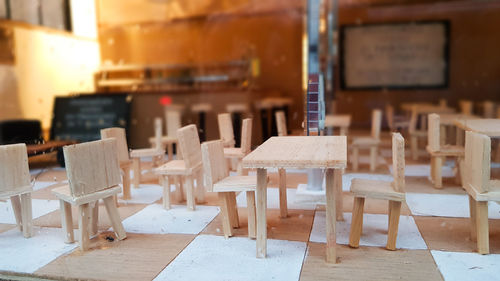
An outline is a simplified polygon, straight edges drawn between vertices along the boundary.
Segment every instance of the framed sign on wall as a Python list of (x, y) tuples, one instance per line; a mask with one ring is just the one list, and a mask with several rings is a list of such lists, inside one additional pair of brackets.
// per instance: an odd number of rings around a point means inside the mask
[(392, 23), (357, 25), (345, 25), (340, 28), (340, 64), (341, 88), (347, 90), (380, 89), (407, 89), (430, 88), (444, 88), (448, 87), (449, 51), (449, 22), (445, 21)]

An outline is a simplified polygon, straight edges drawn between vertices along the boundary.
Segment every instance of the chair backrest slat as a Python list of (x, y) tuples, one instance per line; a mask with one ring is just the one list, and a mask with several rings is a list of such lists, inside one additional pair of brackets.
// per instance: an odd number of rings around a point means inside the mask
[(115, 186), (121, 183), (121, 179), (117, 154), (116, 139), (112, 138), (67, 146), (63, 148), (67, 174), (72, 196), (77, 197), (89, 194)]
[(466, 132), (465, 155), (465, 178), (464, 183), (481, 193), (487, 192), (489, 191), (491, 150), (491, 140), (488, 136), (481, 134), (468, 131)]
[(388, 104), (385, 107), (385, 113), (388, 125), (391, 131), (393, 131), (397, 128), (394, 128), (394, 108), (392, 105)]
[(277, 126), (278, 136), (287, 136), (287, 130), (286, 117), (284, 111), (277, 111), (275, 114), (276, 124)]
[(165, 110), (166, 130), (166, 135), (168, 136), (175, 137), (177, 134), (177, 130), (181, 128), (181, 117), (182, 113), (180, 109), (176, 108), (172, 109), (169, 109), (168, 106)]
[(459, 102), (459, 106), (462, 114), (468, 115), (472, 115), (473, 113), (473, 102), (468, 100), (462, 100), (460, 101)]
[(431, 151), (439, 151), (440, 149), (440, 116), (437, 114), (433, 113), (428, 115), (428, 146)]
[(126, 162), (130, 160), (129, 155), (128, 146), (126, 138), (126, 132), (124, 128), (112, 127), (114, 128), (110, 128), (102, 129), (101, 132), (101, 139), (115, 138), (116, 140), (117, 145), (118, 160), (121, 162)]
[(247, 118), (242, 121), (241, 144), (241, 146), (240, 146), (243, 153), (249, 153), (251, 150), (252, 129), (252, 120), (251, 118)]
[(372, 117), (371, 132), (371, 136), (374, 138), (379, 139), (380, 137), (381, 126), (382, 120), (382, 111), (378, 109), (372, 111)]
[(214, 141), (204, 142), (201, 146), (203, 166), (204, 170), (205, 180), (206, 187), (209, 192), (213, 191), (213, 184), (229, 176), (227, 166), (227, 161), (224, 157), (223, 144), (222, 140), (216, 140)]
[(26, 145), (22, 143), (18, 144), (4, 145), (0, 146), (0, 195), (3, 193), (11, 193), (17, 190), (22, 190), (30, 185), (30, 177)]
[(395, 191), (401, 192), (405, 192), (405, 158), (404, 143), (404, 139), (400, 133), (393, 133), (392, 138), (392, 145), (393, 167), (393, 176), (394, 180), (393, 187)]
[(418, 118), (418, 106), (416, 105), (412, 105), (411, 108), (410, 120), (409, 127), (409, 132), (412, 133), (416, 132), (417, 128)]
[(177, 131), (177, 135), (178, 141), (185, 164), (187, 168), (193, 168), (197, 165), (201, 164), (202, 160), (200, 142), (196, 125), (192, 124), (181, 128)]
[(495, 118), (495, 103), (491, 101), (484, 101), (483, 104), (483, 117), (486, 118)]
[(153, 146), (157, 149), (161, 149), (163, 148), (161, 138), (162, 140), (162, 119), (158, 117), (154, 119), (154, 137), (155, 143), (154, 141), (155, 146)]
[[(235, 142), (231, 116), (230, 113), (221, 113), (223, 114), (218, 114), (218, 122), (220, 137), (225, 145), (227, 145), (233, 147)], [(231, 144), (232, 142), (232, 145), (228, 145)]]

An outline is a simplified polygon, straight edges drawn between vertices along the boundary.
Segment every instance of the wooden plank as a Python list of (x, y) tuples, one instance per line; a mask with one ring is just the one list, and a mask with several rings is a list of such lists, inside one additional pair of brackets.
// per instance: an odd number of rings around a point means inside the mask
[(71, 205), (63, 200), (58, 200), (60, 201), (61, 223), (64, 235), (64, 239), (65, 243), (73, 243), (74, 241), (74, 234), (73, 227), (72, 212)]
[(352, 214), (352, 219), (350, 232), (349, 239), (349, 246), (354, 248), (358, 248), (359, 247), (359, 243), (362, 232), (363, 220), (363, 214), (365, 198), (363, 197), (355, 197), (354, 200)]
[(78, 224), (79, 228), (78, 237), (80, 248), (82, 251), (86, 251), (89, 247), (90, 242), (89, 241), (89, 236), (88, 227), (90, 219), (91, 213), (91, 211), (89, 207), (89, 203), (87, 203), (78, 206)]
[(285, 218), (288, 216), (287, 200), (286, 179), (286, 170), (281, 168), (278, 170), (279, 176), (279, 191), (280, 211), (280, 217)]
[(235, 143), (233, 127), (232, 126), (232, 122), (230, 113), (223, 113), (218, 115), (218, 124), (220, 137), (224, 144), (224, 147), (234, 147)]
[(113, 197), (107, 197), (103, 199), (103, 200), (112, 225), (113, 229), (116, 234), (118, 240), (122, 240), (126, 238), (126, 234), (124, 229), (117, 209), (113, 201)]
[(455, 120), (454, 124), (461, 129), (467, 131), (471, 131), (479, 133), (484, 134), (491, 137), (500, 137), (500, 119), (466, 119), (464, 120)]
[(256, 210), (257, 232), (256, 242), (257, 248), (257, 258), (265, 258), (267, 253), (267, 223), (266, 219), (267, 199), (267, 169), (258, 168), (257, 171), (257, 178), (256, 201)]
[(334, 173), (333, 169), (327, 169), (325, 177), (326, 177), (326, 234), (327, 238), (326, 255), (326, 261), (329, 263), (336, 263), (336, 226), (336, 211), (335, 202), (336, 204), (335, 192)]
[(248, 213), (247, 217), (248, 225), (248, 237), (251, 238), (256, 238), (256, 214), (255, 191), (248, 191), (246, 192), (247, 202), (247, 207)]
[(0, 145), (0, 196), (5, 197), (18, 194), (21, 192), (32, 190), (30, 184), (30, 178), (26, 145), (24, 144), (14, 144), (10, 145)]
[(32, 236), (32, 206), (31, 193), (24, 193), (20, 195), (21, 203), (21, 211), (23, 234), (25, 238), (28, 238)]

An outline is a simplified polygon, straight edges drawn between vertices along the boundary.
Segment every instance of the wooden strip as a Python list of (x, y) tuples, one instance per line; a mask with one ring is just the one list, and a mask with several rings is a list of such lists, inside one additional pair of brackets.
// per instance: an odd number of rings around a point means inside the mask
[(21, 203), (19, 195), (15, 195), (10, 197), (11, 204), (14, 212), (16, 223), (20, 231), (22, 231), (23, 230), (22, 223), (21, 206)]
[(397, 201), (389, 201), (389, 218), (388, 235), (386, 248), (390, 250), (395, 250), (396, 248), (396, 244), (400, 214), (401, 206), (401, 202)]
[(476, 209), (476, 226), (477, 242), (478, 254), (489, 254), (489, 238), (488, 215), (488, 201), (475, 201)]
[(326, 259), (328, 263), (336, 263), (336, 232), (335, 228), (336, 224), (336, 204), (335, 193), (334, 170), (332, 169), (326, 169), (326, 231), (327, 239)]
[(31, 193), (25, 193), (20, 195), (21, 203), (21, 213), (23, 230), (23, 234), (25, 238), (28, 238), (32, 236), (32, 206)]
[(170, 186), (169, 177), (165, 175), (164, 174), (162, 183), (163, 187), (163, 208), (166, 209), (170, 209), (171, 207), (170, 194), (171, 194), (170, 190)]
[(257, 249), (257, 258), (265, 258), (267, 253), (267, 223), (266, 219), (267, 199), (267, 170), (262, 168), (258, 168), (257, 171), (256, 205), (257, 234), (257, 239), (256, 243)]
[(344, 221), (343, 213), (343, 209), (342, 182), (342, 173), (343, 173), (342, 169), (335, 169), (334, 172), (334, 182), (335, 190), (336, 196), (335, 194), (336, 202), (336, 220), (339, 221)]
[(280, 211), (280, 217), (285, 219), (288, 215), (287, 204), (287, 199), (286, 178), (286, 170), (282, 168), (278, 169), (279, 175), (279, 191)]
[(58, 200), (60, 201), (61, 223), (64, 235), (65, 243), (74, 243), (74, 235), (73, 226), (72, 213), (71, 204), (68, 203), (63, 200)]
[(359, 247), (359, 243), (362, 232), (363, 218), (364, 206), (365, 198), (363, 197), (355, 197), (354, 199), (352, 215), (352, 219), (349, 240), (349, 246), (354, 248), (358, 248)]
[(256, 238), (256, 216), (255, 195), (255, 191), (247, 191), (246, 194), (247, 201), (248, 225), (248, 234), (249, 238)]
[(118, 240), (122, 240), (126, 238), (126, 233), (123, 227), (122, 222), (117, 209), (113, 202), (113, 201), (112, 197), (107, 197), (103, 199), (103, 200), (108, 214), (114, 231), (115, 231)]
[(78, 214), (79, 236), (78, 234), (79, 240), (80, 248), (82, 251), (86, 251), (89, 247), (90, 242), (89, 241), (89, 237), (88, 228), (91, 212), (89, 207), (89, 203), (87, 203), (78, 206)]
[(189, 176), (185, 176), (186, 189), (186, 193), (187, 205), (188, 209), (195, 211), (195, 200), (194, 196), (193, 179), (191, 175), (187, 175)]

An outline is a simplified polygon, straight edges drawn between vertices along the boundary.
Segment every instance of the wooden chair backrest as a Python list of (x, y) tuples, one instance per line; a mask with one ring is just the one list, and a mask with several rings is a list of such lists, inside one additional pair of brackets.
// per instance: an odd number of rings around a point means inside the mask
[(185, 164), (187, 168), (193, 168), (196, 166), (201, 164), (202, 160), (200, 142), (196, 125), (192, 124), (181, 128), (177, 131), (177, 135), (178, 141)]
[(166, 135), (168, 136), (175, 137), (177, 134), (177, 130), (180, 129), (182, 125), (181, 120), (181, 116), (182, 114), (180, 110), (176, 108), (174, 109), (169, 109), (167, 106), (165, 109), (166, 130)]
[(411, 110), (410, 120), (409, 127), (409, 132), (411, 133), (416, 132), (417, 128), (418, 118), (418, 106), (416, 105), (412, 105)]
[(224, 144), (230, 143), (234, 143), (232, 144), (233, 147), (235, 142), (234, 137), (234, 133), (233, 129), (231, 116), (230, 113), (221, 113), (223, 114), (218, 114), (218, 122), (220, 137), (222, 140)]
[(470, 187), (481, 193), (487, 192), (489, 191), (491, 151), (491, 140), (488, 136), (481, 134), (468, 131), (466, 132), (465, 153), (465, 178), (464, 182)]
[(113, 138), (66, 146), (63, 149), (66, 166), (67, 175), (72, 196), (77, 197), (97, 192), (117, 185), (121, 183), (121, 179), (117, 153), (117, 140)]
[(437, 114), (433, 113), (428, 115), (428, 135), (427, 133), (428, 141), (428, 146), (431, 151), (439, 151), (440, 149), (440, 116)]
[(30, 185), (30, 177), (26, 145), (23, 143), (18, 144), (4, 145), (0, 145), (0, 196), (2, 193), (11, 194), (19, 190), (19, 191), (26, 190)]
[(209, 192), (213, 191), (213, 185), (219, 181), (229, 176), (229, 173), (227, 167), (227, 161), (224, 157), (223, 144), (222, 140), (216, 140), (214, 141), (204, 142), (201, 146), (203, 166), (205, 178), (205, 183), (207, 188)]
[(392, 133), (392, 140), (393, 172), (393, 176), (394, 180), (393, 185), (394, 190), (398, 192), (405, 192), (405, 158), (404, 143), (404, 139), (400, 133)]
[(372, 117), (371, 132), (371, 136), (374, 138), (379, 139), (380, 137), (381, 126), (382, 120), (382, 111), (378, 109), (372, 111)]
[(240, 147), (243, 153), (249, 153), (251, 150), (252, 130), (252, 123), (253, 123), (251, 118), (247, 118), (242, 121), (241, 142), (241, 143)]
[(117, 145), (118, 160), (121, 162), (126, 162), (130, 160), (129, 156), (129, 152), (126, 137), (126, 132), (124, 128), (112, 127), (114, 128), (111, 128), (101, 129), (100, 134), (101, 132), (101, 139), (115, 138), (116, 140)]
[(286, 119), (284, 111), (277, 111), (275, 114), (276, 124), (277, 126), (278, 136), (287, 136), (287, 128)]
[(154, 132), (155, 146), (153, 146), (157, 149), (162, 149), (162, 140), (161, 142), (162, 136), (162, 119), (158, 117), (154, 119)]
[(495, 118), (495, 103), (491, 101), (484, 101), (483, 104), (483, 117), (486, 118)]
[(394, 108), (392, 105), (388, 104), (385, 107), (385, 114), (387, 121), (389, 127), (391, 131), (395, 130), (397, 128), (394, 128)]
[(473, 113), (473, 102), (471, 101), (466, 100), (463, 100), (459, 101), (459, 106), (462, 114), (468, 115), (472, 115)]

